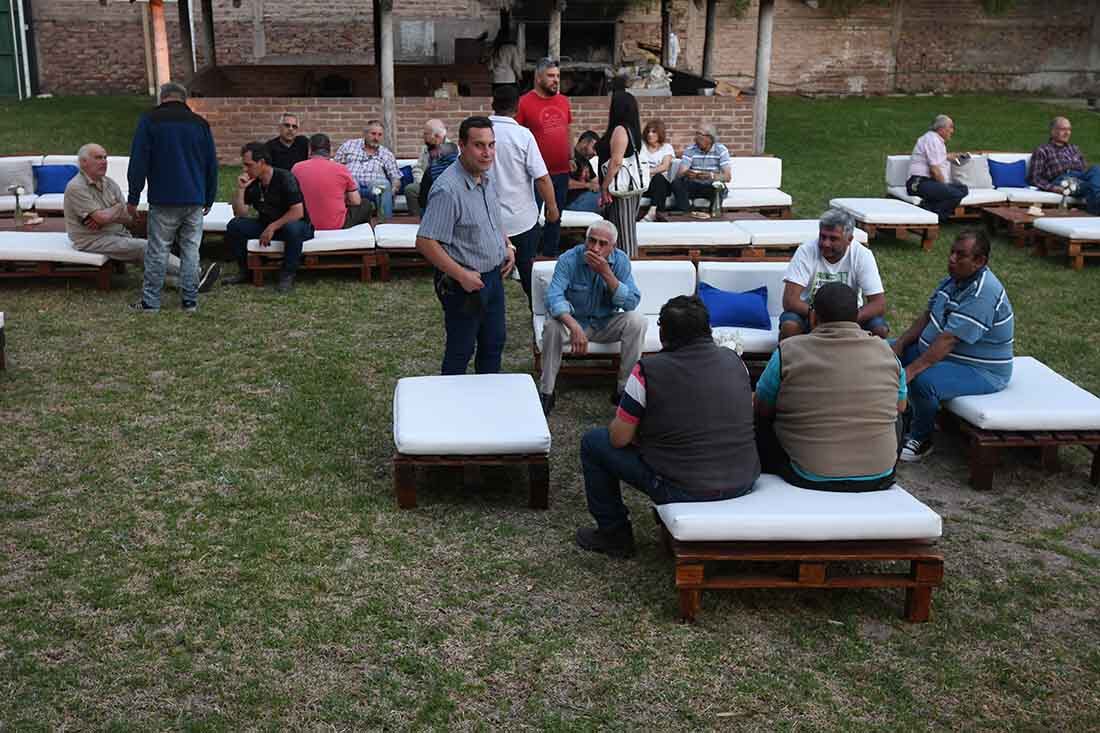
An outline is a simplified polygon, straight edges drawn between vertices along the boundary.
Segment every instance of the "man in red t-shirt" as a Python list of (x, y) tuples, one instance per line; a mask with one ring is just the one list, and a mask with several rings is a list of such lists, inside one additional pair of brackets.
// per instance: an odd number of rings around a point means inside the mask
[(328, 135), (316, 134), (309, 138), (310, 158), (296, 164), (292, 167), (292, 173), (298, 181), (311, 222), (316, 230), (334, 230), (346, 228), (367, 221), (368, 208), (363, 206), (357, 183), (345, 166), (330, 159), (331, 144)]
[[(560, 71), (557, 59), (543, 58), (536, 64), (533, 89), (520, 98), (515, 120), (532, 132), (545, 163), (553, 185), (558, 211), (565, 209), (572, 154), (572, 145), (570, 133), (571, 107), (568, 98), (560, 94)], [(545, 257), (557, 257), (559, 250), (560, 222), (544, 224), (541, 253)], [(541, 199), (536, 191), (536, 201), (541, 207)]]

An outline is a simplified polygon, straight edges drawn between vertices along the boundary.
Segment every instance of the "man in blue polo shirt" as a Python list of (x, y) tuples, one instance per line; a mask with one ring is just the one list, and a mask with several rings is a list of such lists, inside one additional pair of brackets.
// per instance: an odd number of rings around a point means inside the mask
[(948, 261), (949, 276), (941, 281), (929, 299), (928, 308), (892, 346), (904, 365), (909, 382), (909, 397), (914, 419), (900, 456), (903, 461), (918, 461), (931, 452), (935, 417), (941, 402), (960, 396), (994, 393), (1004, 389), (1012, 375), (1014, 328), (1013, 309), (1003, 285), (988, 267), (990, 248), (988, 237), (979, 230), (965, 230), (955, 239)]

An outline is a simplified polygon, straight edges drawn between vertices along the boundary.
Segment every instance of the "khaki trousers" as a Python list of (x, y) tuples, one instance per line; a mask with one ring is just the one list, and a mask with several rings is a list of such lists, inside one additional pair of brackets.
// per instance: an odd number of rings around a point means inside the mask
[[(130, 237), (123, 234), (106, 234), (88, 242), (74, 243), (74, 247), (80, 251), (105, 255), (111, 259), (126, 262), (144, 262), (147, 240), (143, 239)], [(173, 255), (168, 255), (167, 276), (178, 278), (180, 271), (180, 259)]]
[[(604, 328), (597, 330), (590, 326), (584, 330), (589, 341), (595, 343), (606, 343), (621, 342), (620, 357), (620, 366), (617, 379), (617, 392), (622, 391), (633, 368), (642, 355), (648, 324), (647, 317), (636, 311), (617, 313), (611, 318)], [(544, 394), (553, 394), (565, 344), (570, 343), (570, 332), (562, 322), (556, 319), (548, 319), (544, 327), (541, 346), (542, 367), (539, 390)]]

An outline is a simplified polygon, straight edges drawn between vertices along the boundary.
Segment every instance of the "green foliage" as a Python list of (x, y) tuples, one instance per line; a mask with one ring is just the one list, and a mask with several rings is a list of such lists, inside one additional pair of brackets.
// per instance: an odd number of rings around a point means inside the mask
[(1002, 15), (1013, 9), (1016, 5), (1016, 0), (981, 0), (981, 3), (986, 13), (990, 15)]

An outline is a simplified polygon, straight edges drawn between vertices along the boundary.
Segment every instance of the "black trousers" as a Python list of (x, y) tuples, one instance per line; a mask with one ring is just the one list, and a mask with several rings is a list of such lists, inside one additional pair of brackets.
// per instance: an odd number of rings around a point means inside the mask
[(662, 212), (667, 211), (666, 202), (671, 189), (671, 184), (665, 176), (660, 174), (655, 174), (651, 176), (650, 183), (645, 195), (650, 201), (651, 205), (656, 206), (657, 211)]
[(920, 206), (938, 215), (941, 224), (947, 222), (960, 202), (969, 192), (967, 186), (960, 184), (947, 184), (938, 182), (931, 178), (913, 176), (908, 179), (906, 187), (910, 195), (920, 196), (922, 200)]

